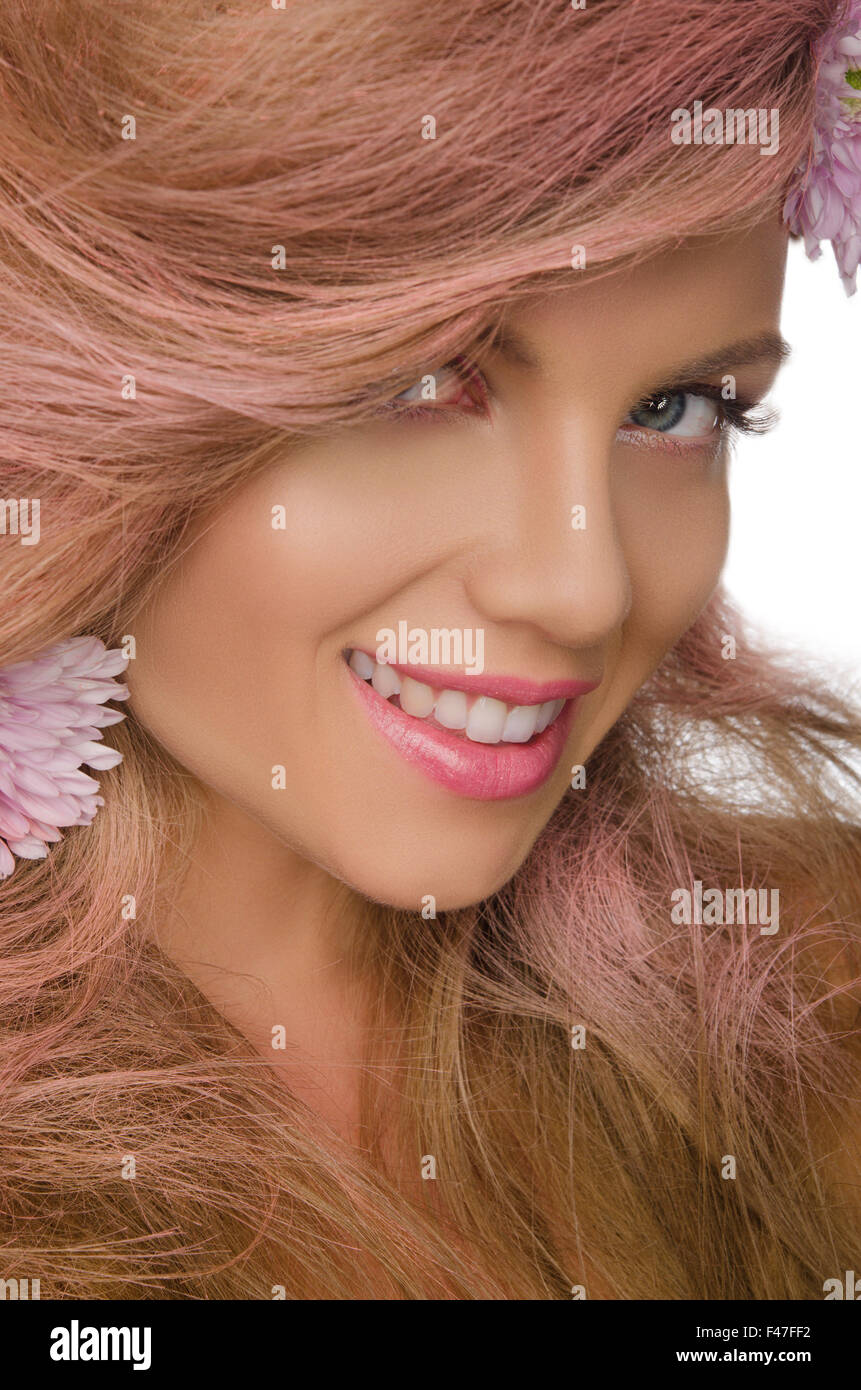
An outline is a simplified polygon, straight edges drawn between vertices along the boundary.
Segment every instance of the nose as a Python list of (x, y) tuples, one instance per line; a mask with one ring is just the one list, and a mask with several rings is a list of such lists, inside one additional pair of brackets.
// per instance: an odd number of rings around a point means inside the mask
[(610, 459), (614, 429), (608, 437), (607, 422), (565, 418), (537, 420), (501, 442), (494, 460), (493, 505), (481, 509), (488, 523), (470, 571), (469, 590), (472, 603), (495, 624), (518, 623), (536, 628), (553, 643), (573, 647), (601, 647), (622, 624), (631, 609), (631, 584), (613, 505)]

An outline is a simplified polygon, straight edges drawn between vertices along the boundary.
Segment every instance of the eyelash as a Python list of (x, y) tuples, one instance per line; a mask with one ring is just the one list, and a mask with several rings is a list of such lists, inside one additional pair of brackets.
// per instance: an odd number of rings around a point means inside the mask
[[(492, 393), (484, 375), (468, 358), (458, 354), (442, 367), (441, 371), (454, 371), (468, 392), (474, 392), (473, 401), (486, 415), (492, 398)], [(396, 398), (383, 404), (382, 411), (405, 415), (412, 419), (420, 418), (425, 419), (432, 418), (438, 421), (446, 415), (469, 413), (456, 404), (440, 405), (415, 405), (411, 402), (403, 402)]]
[[(707, 447), (717, 439), (745, 434), (765, 434), (778, 420), (774, 410), (764, 410), (758, 415), (754, 414), (761, 404), (743, 396), (728, 401), (723, 397), (722, 388), (703, 382), (681, 382), (670, 386), (664, 386), (638, 400), (632, 410), (647, 404), (657, 396), (683, 394), (713, 400), (719, 407), (719, 422), (715, 434), (700, 436), (674, 436), (662, 431), (632, 425), (628, 430), (619, 429), (646, 446), (682, 453)], [(479, 409), (487, 416), (493, 393), (483, 373), (466, 356), (458, 355), (445, 364), (442, 370), (455, 372)], [(418, 405), (395, 398), (382, 406), (382, 413), (437, 422), (472, 413), (456, 403), (445, 405)]]

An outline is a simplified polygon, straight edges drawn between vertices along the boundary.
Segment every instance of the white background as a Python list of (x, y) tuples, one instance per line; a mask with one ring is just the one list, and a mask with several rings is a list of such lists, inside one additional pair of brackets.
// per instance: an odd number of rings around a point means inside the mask
[(844, 673), (857, 688), (861, 685), (861, 334), (861, 286), (852, 298), (845, 295), (830, 243), (823, 243), (819, 261), (809, 262), (799, 241), (790, 243), (781, 330), (793, 350), (766, 402), (780, 410), (780, 421), (767, 436), (743, 436), (736, 442), (730, 475), (733, 518), (730, 548), (724, 579), (729, 593), (755, 626), (790, 649), (806, 653), (816, 666)]

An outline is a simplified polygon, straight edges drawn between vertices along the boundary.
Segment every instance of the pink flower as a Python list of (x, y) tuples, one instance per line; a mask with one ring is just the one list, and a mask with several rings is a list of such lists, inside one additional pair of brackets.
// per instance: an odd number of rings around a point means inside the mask
[(818, 50), (819, 65), (815, 102), (812, 156), (796, 169), (795, 180), (784, 205), (783, 215), (793, 233), (803, 235), (807, 256), (814, 261), (820, 254), (819, 241), (830, 239), (847, 296), (856, 292), (856, 274), (861, 258), (861, 0), (851, 0), (845, 24), (826, 33)]
[(62, 839), (58, 826), (89, 826), (104, 799), (97, 795), (100, 783), (80, 770), (82, 764), (103, 771), (121, 762), (122, 754), (101, 743), (101, 729), (125, 718), (123, 711), (103, 707), (104, 701), (126, 699), (129, 689), (110, 678), (125, 670), (129, 660), (120, 649), (109, 650), (95, 637), (73, 637), (46, 650), (34, 659), (0, 668), (0, 878), (8, 877), (15, 869), (15, 856), (34, 859), (46, 857), (48, 844)]

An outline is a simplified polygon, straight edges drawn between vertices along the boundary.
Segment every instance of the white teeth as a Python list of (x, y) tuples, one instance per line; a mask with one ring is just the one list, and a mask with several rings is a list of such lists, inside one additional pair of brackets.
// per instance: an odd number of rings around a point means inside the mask
[(364, 652), (353, 649), (349, 657), (349, 666), (359, 678), (370, 683), (379, 696), (387, 700), (399, 695), (401, 709), (411, 717), (425, 719), (433, 715), (436, 723), (445, 729), (463, 731), (469, 740), (485, 744), (510, 743), (527, 743), (534, 735), (542, 732), (557, 718), (565, 703), (563, 699), (532, 705), (509, 706), (504, 702), (488, 696), (478, 696), (469, 706), (469, 697), (465, 691), (442, 689), (436, 696), (432, 687), (411, 677), (402, 677), (387, 663), (377, 663)]
[(463, 691), (444, 690), (437, 701), (435, 709), (435, 718), (444, 728), (460, 730), (465, 729), (467, 725), (467, 696)]
[(349, 665), (358, 676), (364, 680), (370, 680), (374, 674), (376, 663), (365, 653), (358, 650), (354, 650), (351, 655)]
[(489, 697), (482, 696), (477, 699), (468, 714), (466, 729), (467, 739), (482, 743), (496, 743), (501, 740), (507, 713), (507, 706), (502, 702)]
[(552, 716), (555, 705), (555, 701), (547, 701), (540, 705), (537, 716), (536, 725), (536, 732), (543, 732), (549, 723)]
[(372, 675), (372, 686), (385, 700), (400, 693), (401, 687), (401, 681), (399, 675), (390, 665), (374, 663), (374, 667)]
[(502, 741), (523, 743), (528, 741), (535, 733), (537, 716), (539, 707), (533, 706), (516, 706), (508, 714), (502, 733)]
[(407, 713), (415, 717), (424, 718), (432, 713), (434, 706), (434, 699), (432, 687), (406, 676), (401, 682), (400, 695), (401, 708)]

